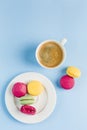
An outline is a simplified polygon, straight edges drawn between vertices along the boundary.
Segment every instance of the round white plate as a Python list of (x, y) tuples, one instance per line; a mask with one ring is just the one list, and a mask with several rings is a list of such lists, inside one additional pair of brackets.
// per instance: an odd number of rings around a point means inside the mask
[[(7, 87), (5, 95), (5, 100), (6, 106), (10, 114), (17, 120), (24, 123), (35, 123), (40, 122), (46, 119), (53, 111), (55, 107), (56, 103), (56, 92), (54, 87), (52, 83), (49, 79), (42, 75), (38, 73), (34, 72), (26, 72), (28, 73), (24, 73), (19, 75), (12, 80)], [(32, 80), (37, 80), (41, 82), (44, 87), (44, 91), (43, 92), (40, 96), (36, 97), (36, 102), (33, 106), (36, 108), (37, 112), (35, 115), (28, 115), (23, 113), (19, 111), (15, 103), (15, 99), (12, 93), (12, 88), (14, 84), (14, 83), (18, 82), (22, 82), (27, 83)]]

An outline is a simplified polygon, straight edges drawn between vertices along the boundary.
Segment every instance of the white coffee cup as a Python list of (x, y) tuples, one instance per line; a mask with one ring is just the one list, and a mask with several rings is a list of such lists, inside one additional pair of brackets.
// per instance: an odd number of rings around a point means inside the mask
[[(66, 58), (66, 51), (64, 46), (67, 41), (67, 39), (66, 38), (62, 39), (60, 42), (54, 40), (47, 40), (42, 42), (38, 45), (38, 47), (36, 48), (36, 53), (35, 53), (36, 59), (40, 66), (44, 67), (44, 68), (49, 68), (49, 69), (57, 68), (60, 67), (64, 62)], [(46, 50), (47, 46), (49, 45), (48, 52), (47, 51), (43, 51), (43, 50)], [(52, 64), (56, 63), (57, 64), (52, 66)], [(59, 60), (60, 60), (60, 62), (58, 62), (58, 64), (56, 62)], [(45, 62), (42, 62), (43, 60), (42, 59), (44, 59)], [(54, 53), (53, 51), (52, 48), (54, 48)], [(43, 52), (43, 54), (41, 54)], [(62, 55), (60, 56), (60, 54)], [(51, 63), (50, 65), (49, 63)], [(42, 52), (41, 49), (42, 49)], [(59, 53), (59, 52), (61, 52)], [(42, 57), (42, 59), (41, 58)], [(59, 57), (57, 58), (57, 57)], [(52, 61), (54, 61), (52, 62)], [(47, 44), (48, 44), (48, 45)], [(55, 44), (55, 45), (54, 44)], [(53, 47), (52, 47), (53, 46)], [(44, 47), (44, 48), (43, 47)], [(42, 49), (43, 48), (43, 49)], [(51, 51), (50, 50), (51, 50)], [(46, 57), (45, 56), (46, 56)], [(61, 58), (60, 58), (61, 57)], [(59, 59), (60, 58), (60, 59)], [(44, 64), (45, 63), (45, 64)], [(48, 65), (49, 64), (49, 65)]]

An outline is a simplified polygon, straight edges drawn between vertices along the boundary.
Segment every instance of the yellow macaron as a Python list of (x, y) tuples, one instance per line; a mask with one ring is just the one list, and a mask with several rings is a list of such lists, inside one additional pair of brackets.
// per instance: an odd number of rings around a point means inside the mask
[(42, 93), (43, 89), (44, 89), (42, 85), (39, 81), (34, 81), (36, 80), (29, 82), (27, 85), (27, 89), (28, 93), (34, 96), (36, 96)]
[(66, 71), (67, 75), (68, 75), (74, 78), (79, 78), (81, 74), (81, 71), (77, 68), (73, 66), (69, 66)]

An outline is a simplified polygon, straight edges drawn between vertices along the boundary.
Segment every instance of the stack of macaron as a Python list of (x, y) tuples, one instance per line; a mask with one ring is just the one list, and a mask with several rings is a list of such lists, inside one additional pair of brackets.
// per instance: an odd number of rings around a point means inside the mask
[(43, 92), (44, 88), (42, 84), (41, 83), (41, 82), (34, 80), (32, 81), (31, 81), (26, 84), (22, 82), (17, 82), (13, 85), (12, 90), (12, 92), (13, 96), (19, 99), (19, 103), (21, 104), (21, 108), (19, 110), (23, 113), (27, 114), (32, 115), (36, 114), (36, 109), (32, 104), (36, 103), (35, 102), (35, 98), (34, 97), (39, 95)]
[(67, 90), (73, 88), (75, 83), (75, 79), (73, 78), (79, 78), (81, 74), (81, 71), (77, 68), (73, 66), (69, 66), (66, 70), (66, 75), (62, 76), (60, 79), (60, 83), (61, 87)]

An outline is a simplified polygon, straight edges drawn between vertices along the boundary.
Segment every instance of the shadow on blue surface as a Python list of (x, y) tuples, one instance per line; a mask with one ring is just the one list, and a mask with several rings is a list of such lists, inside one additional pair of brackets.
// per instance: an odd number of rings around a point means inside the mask
[(66, 68), (68, 67), (61, 68), (61, 72), (60, 70), (58, 77), (58, 80), (55, 81), (56, 86), (60, 89), (62, 90), (62, 87), (60, 85), (60, 80), (63, 75), (66, 75)]
[(27, 45), (22, 49), (20, 53), (21, 53), (21, 58), (24, 64), (25, 63), (27, 65), (39, 66), (38, 65), (38, 64), (35, 57), (35, 53), (37, 46), (36, 44), (35, 46), (35, 44), (31, 42), (31, 44)]

